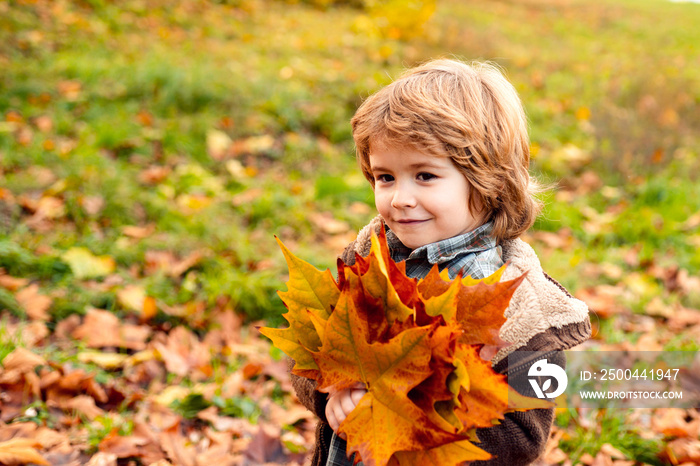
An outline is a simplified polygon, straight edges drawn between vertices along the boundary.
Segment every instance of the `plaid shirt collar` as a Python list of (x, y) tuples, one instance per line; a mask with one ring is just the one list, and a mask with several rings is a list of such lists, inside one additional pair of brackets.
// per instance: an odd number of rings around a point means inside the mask
[(387, 242), (392, 245), (392, 257), (396, 263), (405, 260), (410, 261), (416, 259), (426, 260), (432, 265), (448, 262), (460, 255), (471, 253), (475, 253), (487, 250), (497, 246), (495, 238), (491, 234), (493, 230), (493, 222), (488, 222), (475, 229), (461, 235), (428, 244), (412, 250), (402, 244), (393, 231), (387, 230)]

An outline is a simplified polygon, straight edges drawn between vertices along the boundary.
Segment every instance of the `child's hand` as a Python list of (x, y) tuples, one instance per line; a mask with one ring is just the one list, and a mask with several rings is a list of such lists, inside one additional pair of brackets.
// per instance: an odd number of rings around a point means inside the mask
[[(329, 397), (325, 412), (329, 424), (333, 431), (337, 433), (338, 427), (356, 406), (367, 391), (363, 384), (358, 384), (353, 387), (332, 393)], [(343, 438), (344, 434), (338, 434)]]

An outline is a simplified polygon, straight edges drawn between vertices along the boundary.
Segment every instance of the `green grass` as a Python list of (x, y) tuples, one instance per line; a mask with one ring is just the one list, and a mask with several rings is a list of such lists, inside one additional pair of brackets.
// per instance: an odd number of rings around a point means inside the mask
[(46, 403), (41, 401), (36, 401), (26, 406), (23, 414), (15, 419), (15, 422), (33, 422), (40, 426), (43, 425), (53, 427), (53, 420), (51, 419), (50, 410)]
[(629, 418), (631, 411), (622, 409), (607, 409), (593, 410), (582, 415), (591, 417), (592, 427), (585, 427), (581, 425), (580, 420), (581, 414), (570, 409), (558, 413), (555, 424), (563, 427), (575, 425), (574, 429), (560, 441), (559, 446), (569, 457), (573, 464), (577, 463), (583, 454), (587, 453), (595, 457), (603, 445), (609, 444), (624, 454), (626, 458), (645, 464), (660, 466), (664, 464), (658, 457), (663, 448), (662, 442), (657, 438), (645, 438), (641, 435), (639, 429), (630, 425)]
[(101, 441), (109, 435), (115, 433), (120, 436), (129, 436), (133, 431), (134, 426), (132, 420), (114, 416), (109, 414), (98, 416), (87, 424), (87, 445), (86, 454), (93, 454), (97, 452)]
[[(4, 317), (0, 320), (0, 362), (1, 364), (5, 357), (13, 351), (19, 344), (17, 336), (12, 333), (8, 328), (8, 319)], [(0, 298), (2, 297), (0, 294)]]
[[(422, 38), (402, 41), (367, 33), (362, 10), (345, 7), (322, 9), (276, 2), (204, 3), (198, 6), (164, 0), (145, 8), (143, 2), (65, 4), (49, 19), (38, 14), (39, 7), (21, 4), (4, 7), (1, 59), (11, 64), (1, 75), (0, 113), (6, 117), (0, 132), (0, 165), (4, 186), (15, 195), (35, 199), (48, 194), (61, 200), (63, 211), (54, 213), (47, 227), (35, 229), (18, 220), (30, 213), (13, 205), (7, 218), (8, 234), (0, 243), (0, 265), (10, 274), (39, 280), (50, 289), (75, 283), (59, 255), (73, 245), (116, 258), (120, 274), (141, 263), (149, 248), (176, 250), (183, 255), (203, 247), (212, 253), (189, 281), (191, 289), (168, 293), (184, 281), (144, 276), (150, 292), (171, 304), (221, 295), (233, 296), (237, 306), (254, 319), (279, 315), (282, 308), (274, 293), (284, 266), (271, 238), (274, 233), (307, 249), (320, 266), (332, 266), (337, 251), (328, 251), (311, 239), (318, 229), (308, 218), (308, 211), (329, 211), (356, 230), (371, 217), (373, 198), (353, 159), (348, 121), (361, 99), (391, 80), (406, 66), (437, 56), (489, 59), (501, 65), (520, 92), (529, 116), (534, 152), (533, 170), (563, 189), (576, 189), (583, 171), (594, 171), (608, 190), (593, 189), (562, 203), (553, 192), (546, 197), (547, 209), (535, 228), (552, 231), (570, 227), (580, 248), (552, 255), (544, 264), (573, 290), (582, 285), (580, 263), (610, 261), (611, 252), (639, 245), (645, 261), (671, 260), (692, 274), (700, 271), (697, 227), (685, 228), (685, 220), (700, 208), (697, 178), (698, 116), (693, 110), (700, 100), (700, 72), (688, 65), (700, 37), (692, 26), (700, 17), (697, 7), (658, 1), (556, 4), (540, 1), (516, 3), (439, 2)], [(208, 152), (207, 137), (215, 129), (239, 143), (234, 172)], [(157, 236), (136, 241), (123, 237), (121, 227), (148, 224), (156, 225)], [(157, 166), (166, 171), (161, 179), (146, 182), (142, 173)], [(70, 300), (82, 304), (106, 298), (81, 298), (78, 283)], [(369, 205), (368, 213), (352, 213), (348, 207), (353, 201)], [(58, 303), (57, 317), (78, 310)], [(8, 309), (17, 309), (6, 292), (0, 299)], [(570, 161), (571, 148), (584, 156), (581, 162)], [(101, 199), (101, 207), (89, 210), (87, 200)], [(260, 261), (274, 265), (262, 272), (256, 270)], [(187, 207), (200, 196), (206, 201), (199, 207)], [(48, 253), (36, 253), (38, 246), (50, 246)]]

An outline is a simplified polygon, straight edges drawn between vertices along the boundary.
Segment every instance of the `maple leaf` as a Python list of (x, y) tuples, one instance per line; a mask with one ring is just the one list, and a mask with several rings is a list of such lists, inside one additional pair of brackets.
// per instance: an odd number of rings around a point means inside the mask
[(477, 427), (489, 427), (493, 425), (495, 420), (502, 419), (504, 413), (508, 408), (509, 387), (505, 376), (494, 372), (489, 362), (481, 360), (477, 348), (473, 346), (461, 345), (458, 349), (458, 357), (464, 363), (468, 376), (468, 386), (461, 386), (459, 398), (460, 409), (456, 410), (456, 414), (466, 429)]
[[(502, 343), (498, 337), (498, 332), (506, 319), (503, 314), (509, 303), (512, 296), (516, 289), (525, 278), (525, 274), (515, 279), (503, 282), (498, 281), (506, 267), (505, 265), (492, 276), (482, 280), (475, 280), (470, 277), (466, 277), (460, 280), (462, 285), (457, 292), (457, 304), (456, 309), (449, 309), (442, 312), (456, 312), (456, 319), (464, 332), (460, 339), (462, 343), (473, 344), (498, 345)], [(418, 283), (418, 288), (423, 298), (427, 300), (442, 295), (455, 284), (450, 282), (444, 270), (442, 274), (438, 272), (437, 266), (434, 266), (426, 277)]]
[(360, 317), (360, 313), (348, 295), (343, 294), (328, 322), (327, 338), (322, 347), (314, 356), (320, 370), (318, 390), (322, 391), (337, 390), (348, 388), (358, 382), (364, 383), (368, 391), (358, 405), (341, 425), (339, 430), (347, 435), (349, 455), (356, 450), (367, 466), (385, 465), (395, 451), (423, 448), (428, 444), (434, 443), (440, 445), (457, 439), (454, 435), (436, 428), (420, 408), (408, 399), (408, 392), (430, 375), (431, 341), (436, 326), (418, 327), (407, 330), (387, 342), (368, 343), (369, 327)]
[(468, 440), (463, 440), (446, 444), (435, 448), (424, 450), (408, 452), (399, 451), (393, 456), (399, 465), (453, 465), (460, 464), (466, 461), (487, 460), (491, 458), (490, 454), (476, 446)]
[(522, 397), (510, 387), (505, 376), (494, 372), (490, 363), (480, 357), (481, 348), (504, 344), (497, 336), (505, 320), (504, 313), (515, 290), (525, 276), (504, 282), (500, 281), (504, 268), (482, 281), (460, 276), (452, 280), (435, 266), (423, 280), (407, 277), (404, 263), (395, 263), (391, 258), (383, 229), (378, 235), (373, 235), (369, 254), (365, 258), (358, 254), (352, 267), (338, 261), (338, 283), (334, 281), (329, 271), (322, 272), (296, 257), (280, 243), (289, 268), (288, 292), (279, 293), (288, 309), (284, 316), (290, 324), (286, 329), (260, 329), (282, 350), (296, 361), (293, 373), (316, 380), (318, 391), (330, 393), (363, 384), (368, 391), (338, 428), (346, 436), (348, 456), (354, 453), (368, 466), (435, 464), (453, 465), (491, 458), (488, 453), (474, 445), (474, 428), (494, 426), (507, 412), (554, 406), (550, 402)]
[[(346, 280), (356, 277), (360, 279), (359, 283), (370, 296), (382, 300), (384, 306), (373, 315), (368, 312), (368, 317), (381, 320), (387, 324), (387, 329), (397, 322), (402, 323), (414, 315), (414, 308), (421, 303), (416, 286), (417, 280), (406, 276), (404, 263), (396, 264), (391, 258), (386, 242), (386, 237), (382, 236), (383, 243), (378, 237), (373, 236), (371, 240), (371, 247), (369, 255), (365, 258), (357, 255), (355, 266), (346, 267), (341, 263)], [(351, 282), (350, 289), (357, 285)]]
[(289, 268), (289, 279), (287, 283), (288, 291), (278, 293), (288, 310), (283, 316), (289, 322), (289, 327), (285, 329), (261, 328), (260, 332), (272, 340), (273, 344), (294, 359), (295, 365), (292, 372), (300, 376), (313, 377), (318, 368), (310, 353), (317, 350), (321, 346), (322, 342), (317, 330), (317, 326), (322, 328), (329, 316), (338, 299), (340, 293), (338, 286), (329, 270), (323, 272), (293, 255), (278, 239), (278, 243), (283, 252)]

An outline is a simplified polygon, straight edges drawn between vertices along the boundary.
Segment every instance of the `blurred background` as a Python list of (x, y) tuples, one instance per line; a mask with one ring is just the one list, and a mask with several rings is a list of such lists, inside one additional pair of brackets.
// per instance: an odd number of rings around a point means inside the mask
[[(275, 290), (285, 289), (287, 268), (273, 236), (279, 237), (297, 256), (335, 272), (336, 255), (375, 214), (372, 193), (355, 162), (349, 120), (362, 100), (411, 66), (437, 57), (488, 60), (500, 65), (520, 94), (529, 117), (533, 174), (553, 187), (543, 197), (547, 209), (525, 239), (537, 250), (545, 270), (591, 306), (594, 335), (588, 349), (699, 350), (700, 334), (700, 8), (699, 4), (653, 0), (491, 0), (192, 0), (14, 1), (0, 3), (0, 313), (0, 442), (15, 438), (35, 439), (24, 453), (40, 455), (47, 464), (300, 464), (313, 439), (313, 420), (293, 398), (282, 355), (257, 334), (256, 325), (281, 325), (284, 308)], [(630, 465), (700, 464), (700, 413), (696, 410), (591, 410), (570, 408), (559, 411), (543, 464)]]

